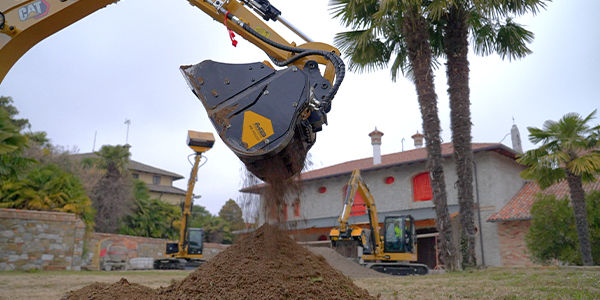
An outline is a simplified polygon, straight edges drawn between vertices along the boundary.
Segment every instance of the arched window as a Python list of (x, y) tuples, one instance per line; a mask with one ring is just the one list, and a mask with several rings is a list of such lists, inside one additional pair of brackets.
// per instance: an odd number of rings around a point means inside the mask
[(430, 179), (429, 172), (425, 172), (417, 175), (413, 177), (413, 189), (414, 201), (428, 201), (433, 199), (433, 196)]

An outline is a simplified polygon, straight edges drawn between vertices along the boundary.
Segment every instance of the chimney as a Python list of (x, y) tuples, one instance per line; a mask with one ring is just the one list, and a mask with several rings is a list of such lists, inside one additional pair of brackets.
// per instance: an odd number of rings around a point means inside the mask
[(382, 132), (378, 131), (376, 127), (375, 126), (375, 130), (368, 135), (371, 137), (371, 143), (373, 146), (373, 164), (376, 165), (381, 163), (381, 148), (380, 150), (381, 143), (381, 138), (384, 134)]
[(513, 124), (511, 129), (511, 133), (512, 147), (517, 153), (522, 154), (523, 152), (521, 142), (520, 134), (516, 124)]
[(417, 130), (417, 133), (410, 137), (414, 139), (414, 144), (415, 148), (422, 148), (424, 143), (423, 144), (424, 135), (419, 133)]

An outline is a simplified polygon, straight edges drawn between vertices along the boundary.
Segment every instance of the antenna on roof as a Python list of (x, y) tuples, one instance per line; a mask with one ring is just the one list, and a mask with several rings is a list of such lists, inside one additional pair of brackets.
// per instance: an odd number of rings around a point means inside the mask
[(93, 147), (92, 152), (95, 152), (95, 147), (96, 141), (97, 131), (96, 129), (94, 136), (93, 143)]
[(129, 129), (131, 122), (131, 120), (129, 119), (125, 119), (124, 124), (128, 125), (127, 126), (126, 136), (126, 140), (125, 145), (128, 145), (128, 137)]

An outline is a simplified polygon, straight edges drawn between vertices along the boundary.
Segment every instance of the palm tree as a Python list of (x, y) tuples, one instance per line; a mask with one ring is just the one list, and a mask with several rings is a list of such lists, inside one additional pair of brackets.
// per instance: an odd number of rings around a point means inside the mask
[(373, 0), (367, 1), (331, 0), (335, 17), (339, 17), (345, 26), (351, 26), (354, 30), (337, 34), (335, 43), (350, 59), (350, 69), (362, 71), (386, 67), (392, 54), (397, 53), (392, 66), (392, 80), (395, 80), (399, 70), (408, 75), (415, 83), (422, 119), (428, 157), (427, 163), (430, 174), (437, 220), (436, 225), (440, 235), (439, 243), (442, 262), (451, 271), (459, 268), (458, 258), (453, 240), (452, 231), (447, 205), (447, 197), (441, 155), (440, 124), (437, 108), (437, 99), (433, 79), (433, 56), (429, 32), (430, 25), (421, 6), (409, 1), (381, 1)]
[(539, 9), (545, 7), (544, 0), (479, 1), (473, 0), (455, 1), (444, 0), (431, 2), (427, 7), (428, 16), (436, 26), (432, 30), (438, 38), (434, 44), (440, 47), (447, 60), (447, 66), (446, 70), (450, 103), (452, 140), (454, 148), (454, 155), (458, 180), (457, 185), (461, 227), (462, 263), (464, 267), (476, 266), (475, 249), (475, 229), (473, 213), (474, 202), (473, 195), (473, 155), (471, 145), (471, 126), (469, 90), (469, 63), (467, 58), (469, 43), (468, 44), (469, 31), (471, 32), (474, 49), (477, 54), (486, 55), (496, 52), (503, 58), (507, 57), (511, 59), (524, 57), (532, 51), (525, 45), (533, 40), (533, 34), (514, 22), (511, 17), (531, 12), (535, 14)]
[(10, 113), (0, 106), (0, 183), (10, 178), (14, 178), (33, 162), (33, 160), (26, 158), (21, 155), (27, 144), (27, 137), (21, 134), (19, 129), (13, 122)]
[(13, 179), (2, 182), (0, 186), (0, 207), (5, 208), (11, 208), (35, 210), (68, 212), (77, 214), (84, 222), (89, 230), (93, 225), (93, 221), (95, 212), (91, 205), (91, 200), (87, 195), (79, 179), (73, 175), (64, 171), (54, 164), (49, 164), (36, 167), (32, 170), (22, 179)]
[(570, 190), (571, 202), (573, 207), (580, 249), (584, 265), (588, 266), (593, 264), (586, 208), (582, 183), (596, 180), (595, 176), (600, 172), (600, 125), (591, 128), (589, 123), (594, 117), (596, 109), (591, 114), (584, 118), (576, 113), (569, 113), (562, 117), (558, 122), (549, 120), (543, 124), (543, 129), (528, 127), (530, 141), (535, 144), (542, 143), (539, 148), (528, 151), (521, 156), (517, 161), (528, 166), (521, 174), (522, 178), (534, 180), (544, 189), (566, 178)]
[(105, 145), (96, 153), (99, 157), (94, 161), (100, 169), (105, 170), (105, 172), (92, 189), (90, 197), (97, 212), (95, 221), (96, 225), (95, 229), (100, 232), (115, 233), (119, 228), (119, 224), (120, 220), (134, 209), (135, 203), (132, 178), (129, 174), (127, 167), (129, 160), (130, 153), (127, 145), (123, 146), (119, 145), (113, 146)]

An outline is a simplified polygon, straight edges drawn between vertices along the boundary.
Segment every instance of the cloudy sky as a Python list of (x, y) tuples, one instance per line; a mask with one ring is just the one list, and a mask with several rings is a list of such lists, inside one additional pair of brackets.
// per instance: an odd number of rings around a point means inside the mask
[[(37, 44), (18, 61), (0, 85), (0, 95), (13, 97), (21, 117), (29, 119), (34, 129), (46, 131), (54, 144), (84, 152), (92, 151), (96, 134), (95, 150), (105, 144), (124, 144), (127, 132), (126, 119), (132, 120), (128, 135), (134, 160), (181, 174), (187, 177), (174, 184), (185, 189), (190, 167), (186, 157), (192, 153), (186, 145), (187, 129), (215, 132), (201, 104), (189, 90), (179, 70), (179, 65), (194, 64), (207, 59), (232, 63), (246, 63), (266, 60), (266, 56), (252, 44), (241, 40), (236, 48), (232, 47), (224, 27), (184, 0), (123, 0), (95, 13)], [(510, 137), (503, 140), (514, 122), (520, 129), (525, 150), (534, 146), (526, 140), (528, 126), (541, 127), (546, 119), (556, 120), (569, 111), (585, 115), (599, 107), (600, 63), (597, 52), (600, 47), (600, 27), (595, 23), (600, 1), (590, 0), (554, 1), (535, 17), (523, 17), (517, 20), (535, 33), (535, 40), (530, 46), (534, 53), (519, 61), (502, 61), (498, 56), (480, 57), (470, 54), (471, 70), (470, 78), (474, 142), (502, 142), (510, 146)], [(364, 74), (348, 73), (328, 116), (329, 123), (319, 135), (311, 153), (315, 168), (371, 156), (372, 150), (368, 134), (376, 127), (385, 134), (382, 140), (382, 155), (403, 150), (412, 149), (411, 135), (422, 127), (413, 84), (404, 78), (391, 82), (388, 70)], [(227, 199), (239, 200), (242, 165), (234, 154), (219, 140), (207, 154), (208, 162), (199, 170), (195, 193), (203, 196), (196, 202), (216, 214)], [(335, 32), (345, 31), (329, 14), (326, 0), (285, 1), (271, 0), (272, 4), (282, 11), (282, 15), (314, 40), (332, 44)], [(450, 141), (449, 113), (444, 66), (435, 73), (443, 140)], [(303, 42), (279, 26), (272, 26), (291, 41)]]

